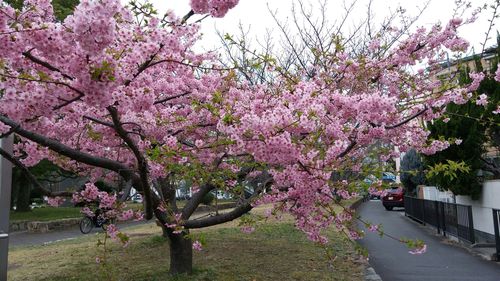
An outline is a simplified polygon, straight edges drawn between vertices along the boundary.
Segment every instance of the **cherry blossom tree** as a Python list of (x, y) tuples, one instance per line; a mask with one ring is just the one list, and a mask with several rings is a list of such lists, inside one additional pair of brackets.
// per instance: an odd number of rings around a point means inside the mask
[[(363, 53), (348, 52), (340, 34), (329, 49), (312, 48), (315, 62), (288, 69), (282, 68), (272, 56), (257, 56), (259, 64), (274, 79), (269, 83), (253, 84), (241, 78), (236, 67), (220, 65), (215, 53), (198, 53), (193, 48), (200, 38), (198, 24), (187, 22), (195, 13), (221, 17), (238, 4), (238, 0), (191, 0), (192, 11), (182, 18), (170, 13), (159, 19), (151, 11), (124, 7), (116, 0), (82, 1), (71, 15), (62, 22), (55, 21), (49, 0), (28, 0), (21, 11), (3, 4), (0, 9), (0, 137), (15, 134), (23, 140), (16, 145), (14, 155), (4, 155), (19, 166), (30, 167), (45, 158), (67, 170), (90, 176), (91, 181), (124, 179), (144, 196), (144, 218), (158, 220), (170, 242), (170, 273), (183, 273), (192, 271), (192, 248), (200, 249), (202, 244), (188, 231), (231, 221), (242, 216), (259, 204), (273, 204), (268, 216), (289, 213), (295, 218), (295, 225), (312, 240), (322, 244), (329, 243), (322, 231), (332, 226), (356, 239), (360, 234), (347, 223), (354, 217), (347, 207), (338, 213), (332, 189), (345, 200), (356, 195), (349, 182), (330, 182), (332, 172), (346, 169), (357, 170), (361, 168), (365, 148), (377, 141), (397, 146), (403, 152), (413, 147), (424, 153), (433, 153), (450, 145), (446, 140), (428, 140), (428, 133), (422, 123), (440, 117), (447, 103), (464, 103), (482, 78), (476, 75), (471, 85), (459, 86), (433, 79), (432, 74), (448, 51), (459, 52), (466, 50), (468, 43), (455, 32), (466, 22), (456, 18), (428, 29), (422, 27), (411, 33), (396, 26), (387, 26), (384, 31), (373, 35)], [(121, 219), (140, 219), (142, 215), (124, 210), (123, 198), (100, 191), (90, 183), (71, 197), (74, 202), (97, 202), (109, 211), (106, 216)], [(191, 217), (206, 195), (215, 190), (226, 191), (239, 198), (236, 207), (228, 212), (197, 219)], [(176, 190), (184, 179), (192, 182), (195, 193), (183, 208), (176, 205)], [(128, 239), (113, 224), (107, 228), (108, 236), (128, 244)], [(65, 196), (70, 194), (55, 194), (45, 189), (46, 195)], [(49, 202), (56, 205), (63, 199), (56, 197)], [(251, 225), (243, 225), (243, 231), (252, 231)], [(254, 193), (249, 197), (243, 196), (249, 188)], [(415, 252), (423, 252), (420, 244)], [(137, 21), (134, 15), (146, 20)]]

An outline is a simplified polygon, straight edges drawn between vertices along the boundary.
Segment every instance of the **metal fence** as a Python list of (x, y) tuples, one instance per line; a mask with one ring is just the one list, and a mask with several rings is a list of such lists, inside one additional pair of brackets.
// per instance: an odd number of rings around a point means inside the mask
[(405, 196), (405, 215), (410, 217), (422, 223), (431, 225), (437, 228), (438, 233), (442, 233), (444, 235), (453, 235), (460, 239), (471, 243), (475, 243), (474, 228), (473, 224), (472, 207), (470, 206), (452, 203), (422, 199)]
[(500, 261), (500, 210), (496, 209), (493, 209), (493, 213), (494, 229), (495, 236), (496, 250), (496, 260), (499, 261)]

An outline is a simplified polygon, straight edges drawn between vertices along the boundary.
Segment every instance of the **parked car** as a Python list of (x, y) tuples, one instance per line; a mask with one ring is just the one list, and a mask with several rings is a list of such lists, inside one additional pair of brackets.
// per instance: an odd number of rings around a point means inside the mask
[(385, 190), (384, 194), (382, 197), (382, 203), (386, 210), (391, 211), (389, 210), (393, 210), (394, 207), (404, 207), (404, 192), (403, 188), (396, 186), (393, 187)]
[(138, 193), (134, 194), (131, 198), (131, 200), (135, 203), (142, 203), (143, 201), (142, 195)]

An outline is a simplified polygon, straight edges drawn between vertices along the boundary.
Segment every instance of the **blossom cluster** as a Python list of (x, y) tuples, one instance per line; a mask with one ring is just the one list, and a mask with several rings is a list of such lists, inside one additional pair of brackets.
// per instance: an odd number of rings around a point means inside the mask
[[(86, 183), (84, 189), (73, 194), (72, 202), (76, 204), (80, 203), (84, 203), (84, 208), (83, 206), (80, 212), (89, 217), (93, 217), (97, 214), (86, 205), (89, 205), (97, 203), (100, 210), (99, 217), (104, 220), (113, 221), (116, 219), (120, 221), (125, 221), (132, 220), (138, 221), (143, 219), (143, 215), (141, 211), (135, 211), (131, 209), (126, 209), (126, 204), (118, 201), (116, 195), (101, 191), (92, 183)], [(128, 245), (128, 237), (124, 234), (120, 232), (115, 224), (108, 224), (106, 227), (107, 234), (113, 239), (122, 242), (124, 246)], [(57, 196), (53, 201), (58, 199)]]
[(56, 196), (58, 197), (50, 198), (48, 198), (47, 201), (48, 204), (53, 207), (57, 207), (61, 205), (65, 200), (64, 198), (60, 197)]
[(210, 13), (214, 17), (220, 18), (225, 16), (228, 11), (233, 8), (238, 4), (239, 0), (191, 0), (191, 5), (192, 9), (195, 13), (202, 14)]

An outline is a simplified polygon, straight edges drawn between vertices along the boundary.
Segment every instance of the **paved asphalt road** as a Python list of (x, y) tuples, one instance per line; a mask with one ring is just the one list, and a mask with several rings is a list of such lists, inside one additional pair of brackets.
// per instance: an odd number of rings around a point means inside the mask
[(402, 244), (386, 237), (382, 238), (377, 234), (365, 230), (366, 236), (359, 242), (369, 251), (369, 261), (371, 265), (384, 281), (491, 281), (500, 281), (500, 264), (483, 260), (470, 254), (466, 250), (459, 247), (445, 244), (439, 237), (435, 236), (418, 224), (405, 217), (403, 209), (395, 209), (395, 211), (386, 211), (380, 201), (368, 201), (359, 207), (359, 212), (362, 218), (374, 224), (382, 224), (385, 232), (394, 236), (422, 240), (428, 245), (427, 253), (420, 255), (412, 255), (408, 253), (408, 248)]
[[(68, 240), (76, 238), (85, 235), (81, 233), (78, 226), (69, 229), (63, 230), (44, 233), (14, 232), (10, 234), (9, 239), (9, 247), (23, 246), (36, 245), (41, 245), (55, 242), (63, 240)], [(119, 225), (119, 227), (127, 227), (147, 223), (154, 223), (154, 221), (146, 222), (148, 221), (142, 221), (140, 222), (130, 222), (124, 223)], [(91, 235), (103, 230), (100, 228), (94, 228), (91, 233), (86, 235)]]

